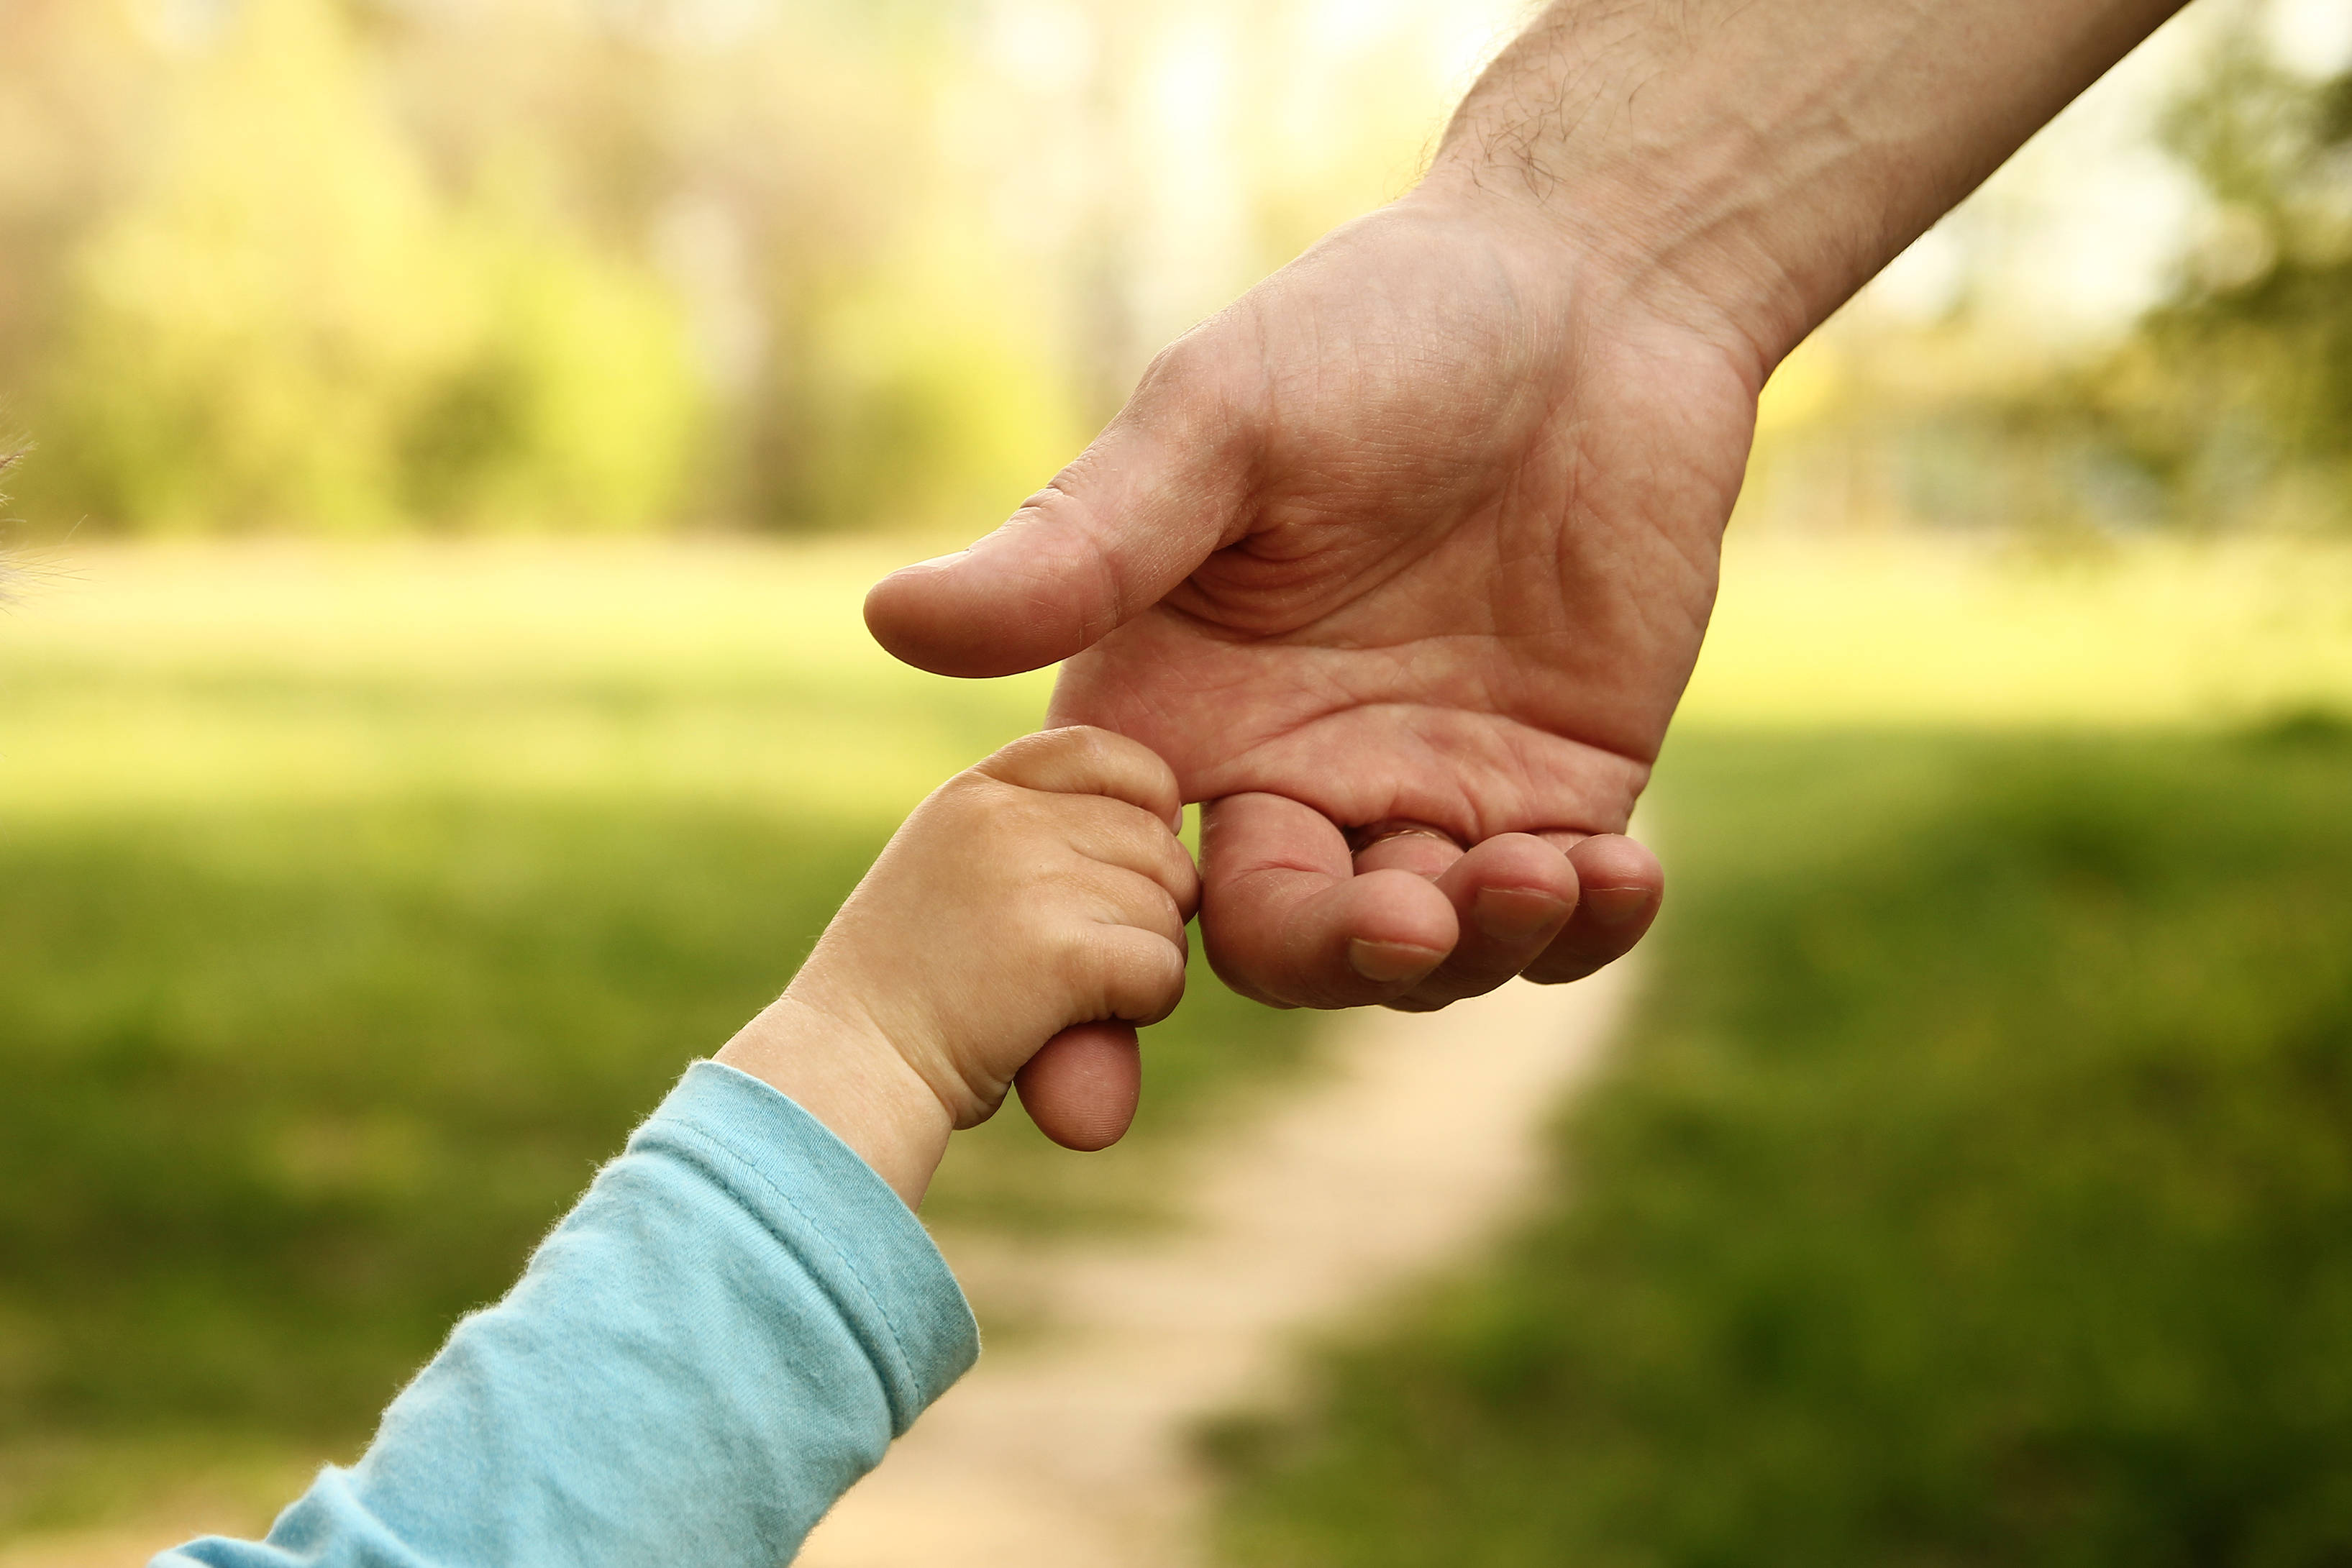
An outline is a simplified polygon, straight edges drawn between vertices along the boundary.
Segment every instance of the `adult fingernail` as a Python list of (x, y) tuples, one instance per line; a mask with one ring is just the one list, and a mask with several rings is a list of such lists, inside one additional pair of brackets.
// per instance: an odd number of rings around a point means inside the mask
[(1532, 937), (1564, 916), (1567, 907), (1562, 900), (1549, 893), (1526, 889), (1486, 889), (1480, 891), (1474, 901), (1474, 918), (1480, 930), (1487, 936), (1501, 942), (1521, 942)]
[(1351, 939), (1349, 947), (1349, 963), (1359, 974), (1370, 981), (1385, 984), (1411, 978), (1432, 968), (1444, 955), (1430, 949), (1410, 944), (1377, 942), (1366, 939)]
[(1624, 923), (1641, 913), (1652, 901), (1651, 889), (1636, 886), (1588, 888), (1581, 892), (1581, 906), (1594, 923), (1606, 927)]

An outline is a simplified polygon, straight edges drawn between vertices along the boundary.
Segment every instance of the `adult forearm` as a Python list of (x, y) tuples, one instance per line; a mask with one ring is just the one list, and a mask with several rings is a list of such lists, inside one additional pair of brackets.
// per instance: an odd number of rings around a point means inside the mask
[(1430, 176), (1432, 189), (1524, 203), (1666, 308), (1693, 312), (1753, 348), (1764, 371), (2065, 105), (2177, 9), (2182, 0), (1560, 0), (1500, 57), (1473, 89), (1449, 128)]

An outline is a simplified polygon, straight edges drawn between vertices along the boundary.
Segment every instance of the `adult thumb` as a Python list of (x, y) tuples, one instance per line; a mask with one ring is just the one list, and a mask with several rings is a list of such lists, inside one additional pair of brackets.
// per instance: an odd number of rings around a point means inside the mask
[(1155, 604), (1189, 576), (1213, 551), (1239, 537), (1252, 451), (1244, 426), (1228, 415), (1204, 378), (1188, 383), (1172, 353), (1155, 365), (1127, 407), (1082, 455), (1000, 527), (962, 552), (904, 568), (876, 584), (865, 602), (866, 623), (880, 645), (908, 663), (945, 676), (993, 677), (1035, 668), (1076, 654)]

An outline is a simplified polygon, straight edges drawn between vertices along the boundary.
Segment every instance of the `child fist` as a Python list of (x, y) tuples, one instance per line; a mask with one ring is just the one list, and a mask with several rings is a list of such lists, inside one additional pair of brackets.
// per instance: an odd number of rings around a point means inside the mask
[(722, 1050), (719, 1058), (772, 1081), (831, 1126), (913, 1202), (942, 1152), (948, 1130), (985, 1121), (1040, 1047), (1073, 1026), (1111, 1025), (1072, 1031), (1024, 1081), (1024, 1094), (1047, 1132), (1076, 1146), (1102, 1146), (1124, 1130), (1124, 1114), (1102, 1115), (1104, 1100), (1132, 1101), (1131, 1026), (1165, 1018), (1183, 993), (1187, 923), (1198, 902), (1198, 875), (1175, 834), (1181, 805), (1171, 770), (1141, 744), (1097, 729), (1072, 728), (1027, 736), (940, 786), (909, 816), (828, 928), (787, 992)]

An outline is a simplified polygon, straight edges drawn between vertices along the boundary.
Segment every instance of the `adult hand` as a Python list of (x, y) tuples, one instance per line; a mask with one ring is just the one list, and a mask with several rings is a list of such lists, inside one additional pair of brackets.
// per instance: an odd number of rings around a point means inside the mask
[(1097, 443), (1003, 528), (963, 554), (895, 574), (868, 599), (869, 626), (902, 658), (947, 674), (995, 675), (1068, 658), (1052, 716), (1124, 731), (1164, 754), (1205, 815), (1203, 942), (1238, 989), (1278, 1004), (1439, 1005), (1507, 978), (1570, 979), (1626, 951), (1657, 906), (1659, 870), (1621, 831), (1698, 650), (1761, 382), (1780, 355), (2174, 8), (2171, 0), (1559, 0), (1494, 64), (1456, 116), (1430, 179), (1409, 198), (1336, 234), (1167, 353)]
[(1436, 184), (1334, 235), (1163, 354), (1104, 436), (1006, 525), (965, 553), (896, 574), (868, 599), (868, 623), (900, 658), (943, 673), (991, 676), (1066, 658), (1050, 721), (1098, 724), (1140, 740), (1172, 763), (1187, 798), (1205, 801), (1203, 941), (1220, 973), (1241, 992), (1280, 1005), (1438, 1006), (1525, 972), (1537, 980), (1576, 979), (1630, 949), (1655, 912), (1662, 873), (1623, 830), (1698, 648), (1714, 592), (1717, 541), (1744, 467), (1760, 373), (1752, 347), (1675, 319), (1608, 278), (1524, 205)]

